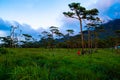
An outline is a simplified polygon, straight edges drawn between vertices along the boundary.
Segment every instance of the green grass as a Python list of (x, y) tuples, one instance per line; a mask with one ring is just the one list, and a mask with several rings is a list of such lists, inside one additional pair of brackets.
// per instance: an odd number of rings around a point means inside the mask
[(99, 49), (97, 53), (82, 55), (78, 56), (77, 54), (77, 50), (79, 49), (68, 49), (70, 50), (64, 49), (52, 49), (54, 50), (49, 49), (45, 49), (39, 48), (41, 49), (29, 48), (18, 48), (14, 49), (8, 49), (5, 51), (3, 52), (7, 52), (4, 54), (2, 51), (2, 55), (0, 52), (0, 80), (120, 80), (120, 54), (117, 54), (113, 51), (109, 49)]

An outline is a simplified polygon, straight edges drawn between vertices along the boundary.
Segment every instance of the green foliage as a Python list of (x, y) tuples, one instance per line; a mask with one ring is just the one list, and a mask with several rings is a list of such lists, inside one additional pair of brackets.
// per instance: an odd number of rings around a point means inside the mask
[(76, 13), (70, 12), (63, 12), (64, 15), (70, 17), (71, 17)]
[(0, 58), (0, 80), (102, 80), (118, 80), (120, 79), (119, 74), (120, 76), (120, 63), (119, 65), (120, 59), (120, 55), (114, 53), (116, 52), (109, 49), (104, 49), (100, 50), (100, 48), (97, 53), (78, 56), (76, 52), (77, 52), (78, 49), (68, 49), (70, 50), (64, 49), (52, 49), (54, 50), (48, 49), (38, 49), (30, 48), (32, 49), (26, 48), (22, 48), (24, 49), (7, 49), (9, 52), (9, 50), (14, 52), (14, 54), (9, 54), (1, 55)]

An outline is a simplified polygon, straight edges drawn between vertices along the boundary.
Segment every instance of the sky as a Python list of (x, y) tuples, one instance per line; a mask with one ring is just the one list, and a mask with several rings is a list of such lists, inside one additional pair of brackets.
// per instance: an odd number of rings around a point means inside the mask
[[(0, 18), (2, 22), (0, 22), (1, 23), (0, 25), (7, 23), (7, 25), (11, 24), (11, 22), (18, 22), (20, 25), (28, 28), (29, 25), (30, 30), (31, 29), (33, 29), (37, 31), (42, 29), (46, 29), (51, 26), (55, 26), (61, 28), (59, 29), (64, 30), (68, 28), (74, 28), (77, 32), (79, 27), (75, 28), (73, 27), (75, 26), (79, 26), (78, 22), (75, 20), (66, 18), (62, 13), (69, 10), (68, 4), (73, 3), (71, 2), (75, 2), (82, 3), (80, 4), (88, 9), (96, 8), (100, 11), (99, 16), (103, 19), (107, 20), (111, 19), (120, 18), (120, 0), (0, 0)], [(1, 27), (0, 34), (3, 35), (5, 34), (4, 29), (6, 29), (7, 27), (4, 28), (2, 25), (2, 27), (0, 26)], [(26, 24), (27, 26), (25, 26)], [(3, 22), (5, 23), (2, 23)]]
[(68, 6), (67, 5), (72, 1), (70, 0), (0, 0), (0, 17), (6, 20), (11, 20), (9, 21), (13, 20), (17, 21), (21, 23), (26, 23), (32, 26), (34, 29), (38, 29), (39, 27), (43, 27), (45, 28), (53, 25), (58, 26), (62, 25), (61, 24), (60, 20), (60, 16), (61, 16), (63, 11), (66, 11)]

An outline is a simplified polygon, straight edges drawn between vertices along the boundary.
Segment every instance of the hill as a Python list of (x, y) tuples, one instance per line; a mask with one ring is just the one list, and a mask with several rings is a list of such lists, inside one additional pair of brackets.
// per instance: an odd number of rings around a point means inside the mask
[[(111, 37), (115, 37), (116, 35), (115, 31), (120, 30), (120, 19), (117, 19), (109, 21), (106, 23), (102, 24), (102, 25), (100, 28), (99, 26), (96, 30), (95, 28), (96, 32), (100, 33), (99, 34), (99, 37), (102, 39), (104, 39), (111, 36)], [(83, 35), (87, 35), (88, 33), (88, 31), (86, 30), (82, 32), (85, 34)], [(79, 37), (79, 35), (75, 35), (74, 37)], [(102, 29), (105, 31), (100, 31), (101, 28), (102, 26)]]
[(105, 38), (112, 36), (110, 37), (115, 37), (116, 36), (115, 31), (120, 30), (120, 19), (115, 19), (117, 20), (112, 20), (104, 24), (103, 25), (105, 32), (101, 32), (100, 35), (101, 39), (102, 38), (106, 37)]

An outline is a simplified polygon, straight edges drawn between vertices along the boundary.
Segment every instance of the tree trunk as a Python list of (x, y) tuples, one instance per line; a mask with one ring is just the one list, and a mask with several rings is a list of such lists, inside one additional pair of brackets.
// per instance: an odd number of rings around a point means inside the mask
[(95, 43), (95, 51), (97, 51), (98, 39), (98, 35), (96, 31), (94, 31), (95, 37), (95, 41), (94, 39)]
[(92, 44), (91, 38), (91, 34), (89, 28), (91, 27), (88, 27), (88, 53), (91, 53), (91, 48), (92, 46), (91, 42)]
[(88, 27), (88, 47), (89, 49), (91, 44), (89, 43), (91, 42), (90, 39), (90, 31)]
[(81, 38), (82, 42), (81, 40), (82, 44), (82, 54), (84, 54), (84, 38), (82, 30), (82, 22), (81, 18), (79, 18), (80, 22), (80, 28), (81, 34)]

